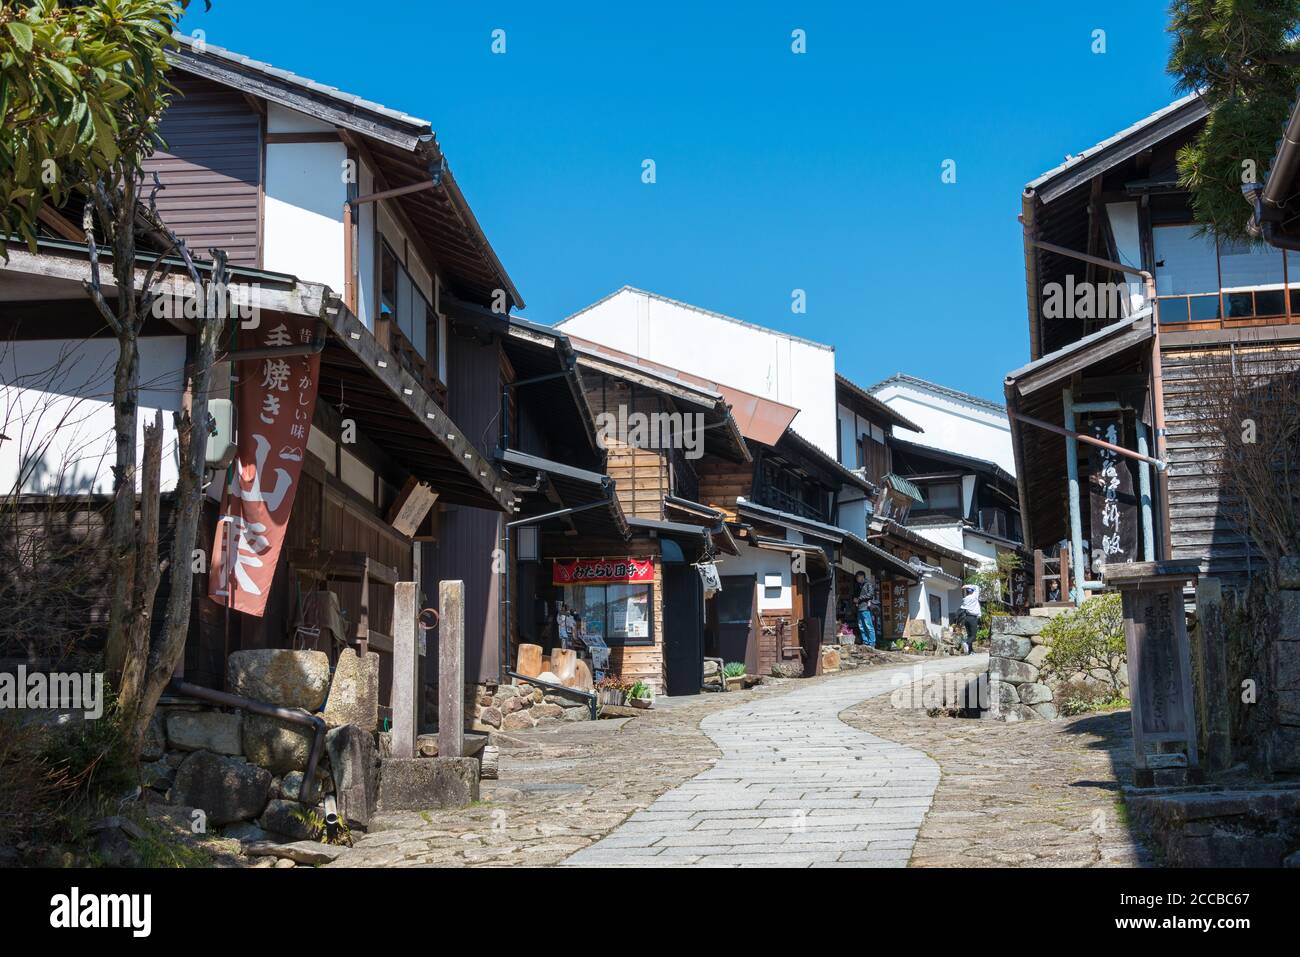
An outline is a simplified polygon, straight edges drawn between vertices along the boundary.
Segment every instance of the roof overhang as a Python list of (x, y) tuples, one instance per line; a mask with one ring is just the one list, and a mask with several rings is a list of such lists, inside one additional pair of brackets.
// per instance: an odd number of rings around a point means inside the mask
[(533, 487), (523, 488), (516, 484), (521, 506), (516, 520), (539, 519), (567, 527), (571, 532), (628, 539), (629, 523), (615, 494), (614, 482), (606, 475), (576, 468), (562, 463), (513, 450), (498, 450), (494, 456), (501, 467), (515, 477), (526, 472), (533, 480)]
[(524, 301), (491, 246), (458, 185), (427, 121), (404, 114), (217, 46), (176, 33), (177, 46), (166, 53), (171, 64), (176, 69), (302, 113), (344, 131), (342, 138), (375, 168), (384, 190), (429, 183), (431, 188), (393, 198), (420, 234), (413, 241), (426, 243), (444, 281), (464, 297), (489, 302), (498, 288), (506, 293), (511, 307), (523, 309)]
[(875, 418), (882, 421), (888, 426), (896, 425), (914, 432), (923, 433), (924, 428), (892, 409), (889, 405), (841, 374), (836, 373), (836, 384), (839, 401), (853, 409), (865, 418)]

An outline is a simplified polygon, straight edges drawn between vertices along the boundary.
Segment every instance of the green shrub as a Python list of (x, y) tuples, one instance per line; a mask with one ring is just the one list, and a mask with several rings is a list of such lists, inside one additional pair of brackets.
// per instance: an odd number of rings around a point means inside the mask
[(746, 674), (746, 668), (743, 662), (730, 662), (725, 664), (723, 671), (724, 675), (729, 678), (742, 677)]
[(1042, 634), (1050, 649), (1042, 667), (1048, 677), (1067, 681), (1082, 673), (1109, 682), (1112, 697), (1123, 697), (1123, 684), (1120, 677), (1126, 663), (1126, 649), (1121, 595), (1114, 593), (1090, 597), (1078, 608), (1052, 618), (1044, 628)]

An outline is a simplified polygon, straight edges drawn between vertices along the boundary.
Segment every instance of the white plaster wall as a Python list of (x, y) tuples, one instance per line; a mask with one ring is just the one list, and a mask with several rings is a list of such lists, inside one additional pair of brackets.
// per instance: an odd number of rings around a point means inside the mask
[[(264, 269), (286, 273), (306, 281), (324, 283), (340, 295), (344, 288), (344, 235), (342, 225), (342, 208), (347, 196), (343, 165), (348, 155), (342, 142), (266, 144), (264, 223)], [(268, 113), (268, 132), (310, 131), (313, 120), (271, 104)]]
[[(760, 611), (791, 608), (793, 602), (790, 558), (787, 554), (767, 549), (761, 549), (741, 544), (739, 556), (725, 556), (720, 565), (720, 575), (743, 575), (752, 574), (757, 576), (758, 607)], [(778, 589), (771, 589), (764, 586), (764, 580), (767, 575), (780, 575), (782, 586)]]
[(796, 407), (800, 410), (792, 428), (827, 454), (836, 458), (836, 410), (833, 349), (632, 289), (625, 289), (559, 323), (564, 331), (652, 361)]
[(1010, 474), (1015, 474), (1009, 423), (1005, 415), (946, 396), (934, 394), (907, 383), (891, 383), (872, 393), (897, 412), (920, 426), (925, 432), (919, 433), (897, 426), (893, 426), (893, 434), (908, 442), (995, 462)]
[[(116, 460), (112, 399), (114, 370), (119, 350), (115, 339), (37, 340), (8, 343), (0, 357), (0, 431), (6, 438), (0, 441), (0, 494), (110, 494), (113, 490), (112, 468)], [(185, 356), (184, 337), (149, 337), (140, 340), (140, 403), (136, 454), (143, 455), (143, 425), (153, 422), (156, 410), (163, 409), (162, 491), (174, 489), (177, 477), (176, 436), (171, 413), (180, 410)]]

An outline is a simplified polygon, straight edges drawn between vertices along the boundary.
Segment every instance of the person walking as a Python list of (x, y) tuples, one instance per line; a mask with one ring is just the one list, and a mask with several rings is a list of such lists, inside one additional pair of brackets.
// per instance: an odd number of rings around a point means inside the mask
[(963, 653), (968, 654), (973, 652), (981, 615), (980, 596), (979, 586), (972, 584), (964, 584), (963, 589), (963, 595), (960, 608), (963, 614), (963, 626), (966, 632), (966, 637), (963, 643)]
[(872, 615), (872, 608), (876, 601), (876, 592), (874, 584), (864, 571), (858, 571), (855, 576), (856, 590), (854, 598), (856, 606), (859, 630), (862, 643), (866, 646), (875, 648), (876, 644), (876, 637), (874, 623)]

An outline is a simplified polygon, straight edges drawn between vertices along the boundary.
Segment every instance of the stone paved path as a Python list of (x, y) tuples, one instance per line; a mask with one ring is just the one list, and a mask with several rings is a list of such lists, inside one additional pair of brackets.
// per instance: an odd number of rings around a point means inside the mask
[[(754, 701), (710, 715), (700, 727), (723, 751), (714, 766), (660, 796), (651, 806), (637, 812), (607, 836), (565, 860), (567, 865), (714, 866), (906, 866), (940, 777), (940, 766), (922, 752), (851, 727), (840, 720), (838, 714), (866, 699), (890, 694), (896, 674), (914, 679), (911, 665), (843, 677)], [(985, 670), (985, 655), (927, 660), (924, 673)]]

